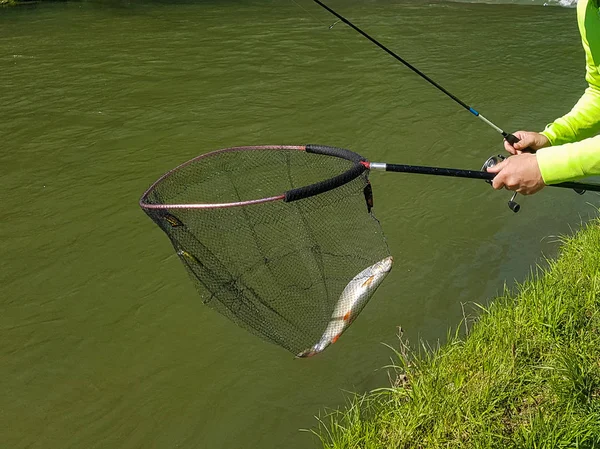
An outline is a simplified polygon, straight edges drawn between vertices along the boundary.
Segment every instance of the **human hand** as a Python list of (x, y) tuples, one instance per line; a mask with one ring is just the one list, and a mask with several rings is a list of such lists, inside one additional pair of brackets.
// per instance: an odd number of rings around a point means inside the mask
[(504, 187), (508, 190), (516, 191), (524, 195), (534, 194), (540, 190), (546, 185), (543, 180), (535, 154), (527, 153), (522, 153), (507, 158), (501, 162), (486, 169), (490, 173), (498, 173), (491, 182), (494, 189), (499, 190)]
[(519, 143), (511, 144), (506, 140), (504, 140), (504, 148), (510, 153), (514, 155), (520, 154), (527, 148), (535, 151), (549, 145), (549, 141), (545, 135), (536, 132), (518, 131), (512, 134), (519, 139)]

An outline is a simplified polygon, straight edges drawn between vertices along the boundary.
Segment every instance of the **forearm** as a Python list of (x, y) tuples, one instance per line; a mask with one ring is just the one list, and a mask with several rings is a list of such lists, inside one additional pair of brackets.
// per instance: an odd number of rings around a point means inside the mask
[(600, 132), (600, 89), (594, 85), (590, 84), (583, 95), (569, 113), (549, 124), (541, 134), (545, 135), (553, 146), (579, 141), (593, 136)]
[(545, 184), (552, 184), (581, 178), (594, 175), (600, 175), (600, 135), (582, 140), (578, 142), (554, 146), (538, 150), (536, 154), (539, 167)]
[(537, 167), (545, 184), (553, 184), (594, 175), (600, 175), (600, 136), (596, 136), (600, 131), (600, 17), (597, 1), (587, 0), (578, 0), (577, 5), (578, 26), (585, 55), (586, 67), (586, 74), (585, 78), (588, 86), (583, 95), (569, 113), (549, 124), (542, 133), (549, 141), (537, 146), (539, 148), (549, 143), (551, 146), (539, 149), (536, 154)]

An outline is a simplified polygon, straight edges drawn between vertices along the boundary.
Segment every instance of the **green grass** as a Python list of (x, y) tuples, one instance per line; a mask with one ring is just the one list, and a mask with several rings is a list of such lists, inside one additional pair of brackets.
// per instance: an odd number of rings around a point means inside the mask
[(448, 342), (436, 350), (422, 347), (414, 351), (400, 338), (400, 348), (394, 349), (393, 366), (395, 377), (390, 387), (352, 398), (344, 409), (331, 412), (319, 419), (318, 427), (312, 430), (326, 448), (370, 449), (397, 448), (600, 448), (600, 221), (596, 220), (574, 236), (563, 239), (559, 257), (549, 262), (546, 269), (539, 268), (513, 293), (506, 291), (486, 308), (479, 305), (478, 318), (461, 337), (459, 332), (449, 335)]

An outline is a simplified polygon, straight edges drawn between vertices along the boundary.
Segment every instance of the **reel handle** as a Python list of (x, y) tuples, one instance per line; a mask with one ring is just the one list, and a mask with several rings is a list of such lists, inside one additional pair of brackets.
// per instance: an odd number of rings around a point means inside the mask
[(517, 203), (514, 200), (517, 194), (517, 192), (515, 192), (511, 198), (508, 203), (509, 208), (515, 213), (518, 213), (520, 209), (521, 206)]
[[(499, 162), (504, 161), (505, 157), (501, 155), (492, 156), (486, 160), (482, 167), (482, 171), (487, 172), (487, 168), (493, 167)], [(508, 207), (515, 213), (519, 212), (521, 207), (515, 200), (517, 193), (515, 191), (511, 198), (508, 202)], [(487, 183), (492, 184), (492, 180), (486, 180)]]

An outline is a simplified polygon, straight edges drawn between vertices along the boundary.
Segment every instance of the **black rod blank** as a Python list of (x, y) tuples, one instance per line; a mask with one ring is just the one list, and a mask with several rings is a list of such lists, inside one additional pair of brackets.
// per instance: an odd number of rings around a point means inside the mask
[[(496, 174), (480, 171), (460, 169), (426, 166), (421, 166), (394, 164), (370, 163), (370, 168), (375, 169), (385, 167), (385, 171), (396, 172), (442, 176), (474, 179), (493, 180)], [(578, 182), (564, 182), (560, 183), (547, 185), (551, 187), (567, 188), (581, 191), (586, 190), (600, 192), (600, 184), (594, 184)]]

